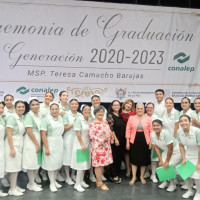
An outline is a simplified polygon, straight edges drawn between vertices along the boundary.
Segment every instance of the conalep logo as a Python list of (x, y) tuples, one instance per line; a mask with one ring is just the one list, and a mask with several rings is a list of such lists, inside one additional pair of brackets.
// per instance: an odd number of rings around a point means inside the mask
[(53, 89), (49, 87), (47, 88), (31, 88), (27, 89), (26, 87), (22, 86), (23, 87), (19, 87), (16, 91), (16, 92), (22, 94), (20, 95), (24, 95), (30, 92), (35, 93), (43, 93), (50, 92), (54, 93), (54, 94), (58, 92), (58, 89)]
[[(190, 60), (190, 55), (187, 56), (184, 52), (181, 52), (177, 53), (175, 56), (174, 54), (173, 60), (179, 62), (177, 63), (182, 64)], [(168, 69), (170, 71), (181, 71), (188, 72), (192, 72), (196, 69), (194, 67), (190, 67), (186, 65), (184, 66), (169, 66)]]
[[(190, 56), (187, 56), (186, 58), (186, 54), (182, 52), (179, 53), (175, 55), (173, 60), (177, 60), (178, 62), (182, 64), (183, 63), (187, 62), (190, 58)], [(182, 59), (181, 60), (181, 58), (182, 58)]]

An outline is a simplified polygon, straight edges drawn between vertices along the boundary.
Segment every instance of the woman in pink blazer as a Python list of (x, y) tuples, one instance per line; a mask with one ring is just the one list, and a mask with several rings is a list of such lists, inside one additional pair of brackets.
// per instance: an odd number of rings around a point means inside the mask
[(151, 118), (145, 115), (144, 112), (144, 107), (143, 103), (138, 103), (136, 107), (136, 115), (129, 118), (126, 129), (126, 147), (129, 151), (130, 148), (130, 162), (132, 165), (132, 172), (133, 176), (129, 184), (132, 185), (134, 184), (137, 178), (136, 179), (137, 166), (140, 166), (140, 179), (142, 183), (142, 184), (146, 184), (146, 182), (144, 178), (144, 174), (146, 167), (146, 166), (150, 165), (151, 161), (150, 160), (150, 154), (151, 144), (150, 135), (153, 129), (152, 128), (152, 122)]

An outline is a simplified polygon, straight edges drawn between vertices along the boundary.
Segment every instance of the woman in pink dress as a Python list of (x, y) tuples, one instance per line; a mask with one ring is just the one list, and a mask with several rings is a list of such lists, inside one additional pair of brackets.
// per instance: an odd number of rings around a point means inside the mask
[(102, 106), (96, 106), (94, 110), (95, 119), (94, 120), (90, 125), (89, 134), (92, 141), (91, 144), (91, 149), (92, 165), (95, 169), (95, 173), (97, 181), (96, 182), (97, 187), (103, 190), (109, 190), (109, 189), (102, 181), (102, 176), (104, 168), (104, 166), (106, 166), (112, 163), (113, 161), (111, 147), (111, 140), (113, 143), (113, 135), (110, 129), (108, 122), (103, 120), (104, 114), (104, 107)]

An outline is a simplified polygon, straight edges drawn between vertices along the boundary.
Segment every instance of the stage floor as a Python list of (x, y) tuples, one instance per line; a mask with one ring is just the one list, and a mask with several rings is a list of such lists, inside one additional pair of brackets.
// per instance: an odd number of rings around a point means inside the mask
[[(67, 199), (72, 200), (134, 200), (167, 200), (171, 199), (182, 200), (182, 195), (185, 191), (180, 189), (180, 185), (176, 191), (171, 193), (164, 190), (159, 189), (157, 184), (152, 183), (148, 178), (146, 185), (142, 185), (142, 183), (138, 181), (132, 186), (128, 185), (129, 179), (127, 178), (123, 178), (125, 174), (122, 174), (122, 184), (115, 184), (111, 182), (107, 181), (106, 182), (110, 189), (109, 191), (103, 191), (96, 188), (95, 183), (89, 183), (91, 187), (82, 193), (77, 192), (73, 187), (66, 184), (67, 183), (62, 183), (63, 187), (55, 193), (50, 192), (49, 185), (49, 181), (44, 182), (42, 183), (43, 187), (43, 192), (34, 192), (27, 190), (24, 195), (20, 197), (9, 196), (1, 199), (10, 200), (16, 199), (19, 200), (56, 200), (54, 199), (63, 200)], [(18, 185), (23, 188), (26, 188), (26, 183), (27, 185), (28, 179), (26, 173), (20, 172), (18, 179)], [(7, 188), (3, 188), (4, 191), (7, 191)], [(193, 199), (192, 197), (189, 199)]]

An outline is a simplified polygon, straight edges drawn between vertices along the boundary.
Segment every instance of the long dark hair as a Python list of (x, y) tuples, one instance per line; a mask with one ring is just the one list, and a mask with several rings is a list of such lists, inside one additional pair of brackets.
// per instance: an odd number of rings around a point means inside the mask
[(119, 100), (113, 100), (110, 105), (108, 111), (108, 115), (113, 113), (113, 111), (112, 107), (115, 102), (118, 102), (120, 106), (120, 108), (118, 112), (119, 116), (121, 116), (122, 109), (121, 104)]

